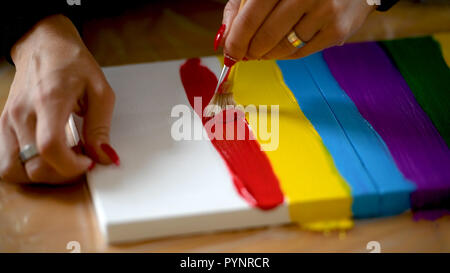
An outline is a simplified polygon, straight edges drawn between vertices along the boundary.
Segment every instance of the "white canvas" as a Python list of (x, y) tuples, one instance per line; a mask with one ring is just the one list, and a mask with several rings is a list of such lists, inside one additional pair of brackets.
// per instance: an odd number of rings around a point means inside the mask
[[(107, 79), (117, 94), (116, 107), (112, 123), (111, 142), (121, 157), (121, 166), (98, 166), (88, 174), (88, 181), (100, 227), (107, 241), (113, 243), (176, 235), (253, 227), (278, 224), (290, 222), (286, 203), (271, 211), (262, 211), (247, 204), (237, 193), (225, 163), (209, 140), (189, 140), (175, 141), (171, 136), (171, 126), (176, 119), (170, 116), (172, 107), (179, 104), (189, 105), (179, 74), (179, 69), (184, 60), (113, 67), (103, 69)], [(218, 75), (222, 66), (216, 57), (202, 58), (202, 62)], [(193, 118), (200, 120), (198, 116), (193, 114)]]

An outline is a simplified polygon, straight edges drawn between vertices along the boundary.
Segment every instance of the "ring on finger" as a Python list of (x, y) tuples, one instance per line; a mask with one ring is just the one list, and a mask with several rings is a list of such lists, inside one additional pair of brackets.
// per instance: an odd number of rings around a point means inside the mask
[(20, 150), (19, 157), (23, 165), (24, 164), (27, 163), (26, 162), (39, 155), (39, 153), (35, 145), (33, 144), (27, 144)]
[(304, 44), (304, 43), (296, 34), (294, 30), (287, 35), (287, 38), (289, 42), (293, 47), (297, 48), (301, 48)]

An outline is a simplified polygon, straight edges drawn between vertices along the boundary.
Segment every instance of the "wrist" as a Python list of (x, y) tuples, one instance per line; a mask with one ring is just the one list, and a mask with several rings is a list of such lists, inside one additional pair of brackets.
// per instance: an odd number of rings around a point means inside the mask
[(13, 45), (10, 52), (11, 58), (16, 66), (31, 57), (44, 55), (54, 56), (59, 53), (68, 54), (73, 53), (78, 54), (84, 47), (83, 42), (76, 28), (68, 18), (62, 15), (53, 15), (45, 18), (36, 23), (32, 28)]

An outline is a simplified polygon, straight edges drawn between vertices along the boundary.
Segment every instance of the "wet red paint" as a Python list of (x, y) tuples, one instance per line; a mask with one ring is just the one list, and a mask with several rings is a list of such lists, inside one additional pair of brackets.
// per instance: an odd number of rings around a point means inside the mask
[[(212, 120), (209, 118), (201, 118), (206, 129), (211, 125), (211, 130), (207, 129), (211, 142), (225, 161), (232, 175), (234, 184), (237, 190), (242, 197), (253, 206), (266, 210), (273, 208), (283, 203), (284, 197), (280, 187), (279, 182), (265, 153), (261, 151), (259, 143), (255, 140), (243, 113), (235, 110), (226, 110)], [(215, 88), (217, 84), (217, 78), (214, 73), (206, 67), (202, 65), (200, 59), (196, 58), (187, 60), (180, 68), (180, 74), (183, 85), (189, 101), (192, 107), (194, 107), (194, 97), (202, 97), (202, 112), (211, 99)], [(230, 114), (231, 118), (224, 118), (225, 114)], [(240, 132), (238, 139), (238, 128), (243, 128)], [(201, 113), (196, 112), (201, 117)], [(218, 136), (222, 136), (222, 140)]]

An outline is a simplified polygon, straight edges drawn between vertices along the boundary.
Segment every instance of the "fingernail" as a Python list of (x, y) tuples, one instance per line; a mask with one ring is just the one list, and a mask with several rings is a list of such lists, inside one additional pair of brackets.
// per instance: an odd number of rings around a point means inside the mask
[(99, 162), (99, 157), (97, 153), (94, 148), (90, 145), (89, 144), (85, 144), (85, 145), (86, 154), (95, 162)]
[(241, 60), (246, 61), (248, 61), (248, 59), (249, 58), (245, 57)]
[(94, 161), (93, 160), (91, 164), (88, 168), (88, 172), (89, 171), (93, 170), (96, 165), (96, 162)]
[(219, 45), (223, 37), (224, 31), (225, 33), (226, 25), (224, 24), (222, 24), (217, 33), (215, 37), (214, 46), (214, 50), (217, 51)]
[(120, 164), (120, 159), (115, 150), (108, 144), (101, 144), (100, 147), (107, 155), (115, 165), (119, 166)]

